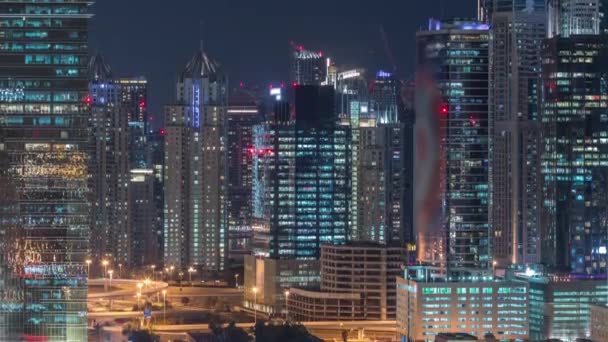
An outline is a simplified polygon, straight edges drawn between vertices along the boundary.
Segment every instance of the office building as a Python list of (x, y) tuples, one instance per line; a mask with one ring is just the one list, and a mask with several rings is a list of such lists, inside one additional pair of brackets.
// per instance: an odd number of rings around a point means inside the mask
[(150, 124), (147, 111), (147, 80), (142, 77), (118, 77), (115, 82), (120, 86), (121, 91), (120, 96), (121, 107), (128, 123), (129, 139), (129, 169), (141, 169), (149, 167), (146, 156), (147, 140), (147, 135), (149, 132)]
[(608, 341), (608, 305), (591, 305), (591, 311), (590, 315), (591, 319), (591, 340), (596, 341)]
[(405, 249), (398, 244), (387, 245), (365, 242), (354, 242), (343, 245), (323, 245), (321, 249), (320, 269), (321, 277), (321, 285), (318, 289), (296, 288), (288, 288), (289, 294), (287, 299), (289, 318), (298, 321), (331, 321), (354, 320), (395, 320), (396, 308), (396, 278), (402, 274), (402, 267), (405, 260)]
[(154, 205), (154, 213), (153, 228), (156, 233), (157, 259), (151, 264), (162, 264), (164, 255), (164, 204), (164, 173), (165, 169), (164, 164), (164, 141), (166, 130), (162, 128), (160, 129), (151, 131), (147, 136), (147, 151), (148, 167), (153, 170), (154, 178), (153, 184), (154, 188), (154, 197), (153, 201)]
[(540, 130), (536, 108), (537, 92), (536, 88), (541, 65), (540, 46), (546, 34), (546, 17), (545, 0), (496, 0), (491, 22), (492, 32), (490, 87), (490, 117), (492, 124), (491, 146), (492, 150), (491, 167), (492, 207), (491, 224), (493, 231), (493, 255), (499, 269), (515, 263), (540, 263), (541, 248), (540, 209)]
[(164, 262), (183, 270), (191, 266), (199, 267), (206, 271), (221, 271), (225, 269), (228, 252), (228, 240), (226, 202), (226, 115), (228, 88), (226, 76), (218, 64), (209, 58), (204, 51), (199, 50), (189, 62), (178, 80), (176, 87), (177, 99), (176, 103), (165, 108), (165, 173)]
[(601, 22), (603, 14), (601, 0), (549, 0), (547, 4), (548, 17), (547, 26), (547, 34), (549, 38), (557, 36), (565, 38), (575, 35), (598, 35), (600, 32)]
[(371, 110), (375, 115), (377, 121), (381, 124), (395, 123), (399, 121), (399, 107), (398, 103), (399, 91), (399, 87), (398, 82), (393, 74), (381, 70), (376, 73), (376, 77), (373, 82), (371, 88)]
[(4, 2), (0, 7), (1, 35), (0, 52), (0, 153), (5, 154), (8, 177), (16, 182), (14, 204), (19, 207), (19, 225), (10, 264), (10, 277), (18, 277), (24, 289), (18, 293), (3, 290), (3, 310), (18, 311), (21, 316), (8, 327), (14, 336), (57, 341), (82, 341), (87, 339), (86, 275), (87, 269), (85, 263), (89, 247), (89, 208), (87, 196), (88, 122), (89, 117), (87, 80), (89, 3), (84, 1), (60, 2), (34, 0), (26, 2)]
[(418, 247), (418, 261), (434, 264), (438, 271), (453, 280), (482, 275), (489, 271), (492, 262), (490, 251), (490, 207), (488, 90), (489, 86), (489, 36), (488, 25), (471, 22), (455, 21), (449, 24), (430, 20), (428, 30), (417, 33), (417, 61), (418, 66), (416, 98), (416, 121), (414, 141), (419, 141), (416, 150), (423, 149), (427, 153), (419, 154), (415, 162), (414, 179), (414, 210)]
[(576, 276), (568, 274), (554, 274), (543, 272), (535, 272), (529, 268), (516, 274), (517, 278), (528, 282), (530, 290), (529, 300), (530, 312), (530, 339), (533, 341), (551, 339), (559, 339), (565, 341), (573, 341), (579, 338), (589, 338), (591, 334), (591, 309), (593, 305), (606, 305), (608, 297), (608, 284), (605, 278), (596, 278), (588, 276)]
[(466, 333), (483, 340), (488, 333), (494, 335), (498, 341), (527, 341), (529, 332), (528, 284), (523, 281), (494, 281), (491, 277), (471, 279), (464, 281), (449, 281), (439, 278), (431, 278), (432, 271), (425, 266), (414, 266), (407, 269), (402, 277), (397, 278), (397, 331), (403, 341), (415, 341), (432, 342), (441, 333)]
[(585, 36), (555, 37), (544, 42), (543, 46), (542, 99), (542, 126), (543, 130), (542, 153), (543, 199), (543, 263), (558, 270), (584, 275), (595, 274), (606, 274), (608, 258), (608, 232), (606, 228), (606, 217), (608, 213), (608, 103), (608, 91), (605, 82), (608, 72), (606, 61), (608, 57), (608, 38), (601, 36)]
[(323, 57), (323, 53), (307, 50), (301, 45), (296, 45), (292, 43), (290, 47), (291, 52), (290, 67), (290, 81), (297, 85), (319, 85), (323, 84), (327, 81), (328, 71), (328, 60)]
[(253, 136), (253, 127), (261, 121), (259, 108), (260, 104), (255, 92), (242, 87), (234, 89), (230, 94), (229, 105), (227, 112), (227, 152), (228, 156), (227, 179), (227, 206), (229, 241), (229, 252), (231, 260), (242, 262), (244, 254), (250, 254), (250, 243), (252, 232), (252, 184)]
[[(273, 295), (264, 295), (265, 304), (273, 306), (277, 302), (275, 293), (282, 297), (282, 287), (305, 287), (319, 282), (318, 263), (321, 245), (327, 243), (341, 244), (346, 241), (348, 233), (348, 200), (350, 195), (349, 178), (350, 131), (348, 125), (341, 125), (334, 110), (334, 89), (330, 86), (295, 86), (295, 117), (291, 116), (289, 104), (283, 101), (276, 101), (274, 112), (268, 120), (254, 129), (253, 213), (254, 227), (253, 255), (245, 258), (245, 286), (249, 289), (258, 286), (262, 292), (271, 287)], [(277, 270), (276, 278), (269, 282), (261, 281), (267, 278), (271, 268)], [(253, 300), (253, 294), (246, 292), (246, 300)]]
[(154, 170), (150, 169), (134, 169), (130, 171), (129, 190), (129, 210), (130, 244), (131, 261), (130, 266), (143, 268), (152, 265), (157, 264), (160, 259), (158, 244), (158, 235), (155, 223), (156, 217), (155, 194), (155, 179)]

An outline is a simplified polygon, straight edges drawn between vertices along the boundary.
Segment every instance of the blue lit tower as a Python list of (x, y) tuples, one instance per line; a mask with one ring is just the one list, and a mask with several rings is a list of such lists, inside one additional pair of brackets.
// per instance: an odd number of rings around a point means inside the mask
[(559, 270), (586, 275), (606, 274), (608, 239), (607, 223), (608, 217), (608, 97), (608, 66), (606, 62), (608, 55), (608, 38), (603, 35), (572, 35), (568, 38), (556, 37), (546, 40), (543, 45), (542, 108), (543, 146), (542, 155), (543, 193), (543, 262)]
[[(489, 161), (490, 156), (488, 108), (489, 66), (489, 26), (471, 22), (442, 23), (431, 20), (428, 30), (419, 32), (417, 38), (418, 81), (422, 85), (426, 78), (433, 79), (439, 92), (439, 103), (427, 112), (417, 110), (415, 127), (416, 157), (414, 177), (415, 205), (414, 209), (419, 261), (435, 265), (448, 279), (455, 280), (483, 276), (491, 270), (490, 240)], [(429, 120), (437, 124), (439, 134), (433, 136), (423, 125)], [(436, 146), (436, 164), (430, 164), (432, 146)], [(418, 87), (416, 99), (422, 98), (422, 89)], [(423, 155), (418, 151), (427, 151)]]
[[(90, 1), (66, 1), (33, 0), (5, 2), (0, 7), (1, 34), (0, 70), (0, 152), (6, 154), (9, 177), (15, 181), (16, 189), (13, 201), (19, 208), (18, 235), (10, 256), (10, 272), (21, 277), (23, 291), (12, 293), (10, 298), (23, 305), (18, 308), (23, 316), (21, 320), (11, 325), (10, 329), (24, 335), (18, 339), (32, 337), (55, 341), (82, 341), (87, 339), (86, 270), (85, 260), (89, 247), (89, 207), (87, 199), (88, 118), (89, 112), (87, 101), (88, 23)], [(8, 293), (2, 292), (2, 308)]]
[(92, 215), (91, 223), (92, 255), (95, 260), (106, 260), (115, 264), (121, 264), (126, 267), (130, 266), (131, 257), (128, 201), (129, 195), (128, 185), (129, 181), (129, 124), (125, 109), (122, 104), (122, 86), (113, 77), (111, 69), (99, 53), (91, 58), (89, 65), (90, 84), (89, 89), (91, 142), (89, 162)]
[(167, 106), (165, 112), (165, 174), (164, 260), (166, 267), (171, 265), (184, 270), (191, 266), (199, 267), (207, 271), (220, 271), (225, 269), (228, 249), (228, 241), (226, 203), (226, 160), (227, 156), (225, 136), (228, 87), (227, 78), (220, 66), (203, 51), (199, 49), (188, 63), (177, 82), (177, 100), (175, 105)]

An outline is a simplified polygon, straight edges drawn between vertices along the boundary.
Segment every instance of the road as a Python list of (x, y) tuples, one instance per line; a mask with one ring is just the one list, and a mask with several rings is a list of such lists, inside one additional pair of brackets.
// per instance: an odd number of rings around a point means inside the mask
[[(117, 279), (113, 279), (111, 282), (112, 288), (118, 288), (120, 289), (108, 292), (89, 293), (87, 297), (89, 301), (93, 299), (116, 298), (134, 296), (139, 291), (137, 284), (142, 282), (137, 280)], [(158, 282), (152, 281), (147, 286), (143, 286), (141, 292), (143, 294), (154, 294), (164, 289), (168, 288), (168, 284), (164, 282)], [(104, 286), (105, 283), (110, 283), (109, 279), (88, 279), (88, 286)]]
[[(350, 321), (346, 322), (330, 321), (322, 321), (320, 322), (299, 322), (303, 325), (312, 330), (350, 330), (365, 329), (365, 331), (390, 332), (396, 332), (396, 321)], [(208, 323), (204, 324), (195, 324), (173, 325), (156, 325), (153, 329), (157, 331), (176, 332), (201, 331), (208, 331)], [(251, 328), (255, 323), (237, 323), (236, 326), (240, 328), (247, 329)]]

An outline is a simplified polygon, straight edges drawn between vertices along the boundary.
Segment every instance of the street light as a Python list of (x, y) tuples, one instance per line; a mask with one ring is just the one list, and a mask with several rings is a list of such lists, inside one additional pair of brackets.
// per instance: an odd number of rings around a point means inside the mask
[(115, 272), (112, 270), (108, 270), (109, 278), (110, 276), (110, 281), (109, 286), (111, 290), (112, 285), (113, 273)]
[(102, 264), (104, 267), (104, 278), (105, 280), (105, 276), (107, 272), (107, 267), (109, 263), (109, 261), (108, 260), (104, 260), (103, 259)]
[(497, 263), (497, 262), (495, 259), (492, 263), (493, 267), (493, 277), (495, 272), (495, 271)]
[(239, 273), (235, 274), (235, 287), (238, 288), (238, 280), (239, 274), (237, 274)]
[(192, 281), (191, 277), (192, 273), (196, 272), (195, 271), (192, 266), (188, 269), (189, 277), (190, 286), (192, 286)]
[(119, 268), (119, 273), (118, 275), (120, 279), (122, 272), (122, 264), (120, 263), (118, 264)]
[(254, 294), (254, 326), (257, 325), (257, 296), (258, 288), (254, 286), (252, 289), (252, 291)]
[(89, 278), (90, 272), (90, 266), (92, 262), (92, 260), (90, 259), (86, 259), (85, 261), (87, 265), (87, 278)]
[(139, 311), (140, 304), (141, 292), (139, 292), (136, 294), (138, 299), (137, 306), (137, 307)]
[(286, 313), (285, 317), (286, 323), (288, 320), (288, 298), (290, 294), (290, 292), (289, 290), (285, 290), (284, 292), (285, 298), (285, 303)]
[(152, 277), (153, 275), (152, 279), (155, 280), (155, 273), (154, 275), (155, 271), (156, 265), (152, 265), (150, 266), (152, 270)]
[(173, 276), (173, 272), (175, 268), (172, 264), (170, 267), (170, 273), (171, 271), (170, 276), (170, 280), (173, 281), (172, 274)]
[(145, 287), (147, 289), (150, 283), (150, 279), (146, 278), (144, 281)]
[(166, 295), (167, 291), (165, 290), (162, 291), (163, 297), (163, 320), (166, 325)]

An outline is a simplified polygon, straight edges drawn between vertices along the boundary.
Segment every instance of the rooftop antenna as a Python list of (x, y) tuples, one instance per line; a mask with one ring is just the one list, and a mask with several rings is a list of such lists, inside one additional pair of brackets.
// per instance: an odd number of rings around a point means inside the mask
[(200, 28), (201, 32), (200, 43), (200, 47), (201, 51), (204, 51), (204, 19), (200, 21)]

